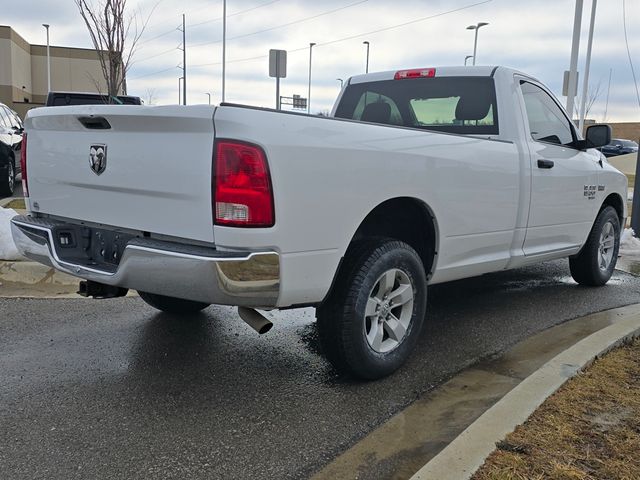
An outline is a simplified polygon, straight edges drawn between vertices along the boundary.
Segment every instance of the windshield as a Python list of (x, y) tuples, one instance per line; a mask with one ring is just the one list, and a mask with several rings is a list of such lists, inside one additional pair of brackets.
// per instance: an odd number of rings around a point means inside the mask
[(474, 134), (499, 134), (494, 81), (488, 77), (441, 77), (380, 81), (354, 84), (347, 87), (336, 110), (335, 117), (370, 122), (439, 131), (451, 133)]

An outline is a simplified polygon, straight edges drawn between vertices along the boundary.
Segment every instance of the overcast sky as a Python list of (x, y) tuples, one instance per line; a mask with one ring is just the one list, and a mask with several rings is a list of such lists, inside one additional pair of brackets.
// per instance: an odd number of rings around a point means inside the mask
[[(275, 103), (275, 80), (268, 77), (268, 49), (273, 48), (288, 50), (288, 77), (281, 82), (281, 95), (307, 95), (309, 43), (314, 41), (312, 73), (312, 112), (329, 110), (339, 90), (339, 80), (364, 72), (366, 53), (365, 40), (370, 41), (370, 71), (463, 64), (465, 56), (473, 53), (473, 32), (465, 29), (470, 23), (489, 22), (479, 32), (477, 63), (487, 65), (507, 65), (531, 74), (548, 84), (561, 100), (562, 73), (569, 66), (575, 0), (324, 0), (227, 0), (227, 58), (226, 101), (272, 107)], [(213, 104), (221, 100), (222, 0), (129, 0), (130, 10), (139, 12), (140, 19), (150, 18), (128, 75), (129, 92), (157, 104), (178, 103), (182, 33), (177, 29), (186, 13), (187, 35), (187, 99), (189, 104), (207, 102), (206, 91), (211, 93)], [(640, 111), (623, 31), (623, 0), (599, 0), (598, 5), (590, 77), (590, 91), (600, 86), (600, 93), (588, 117), (603, 121), (610, 68), (612, 72), (607, 121), (640, 121)], [(91, 47), (89, 36), (73, 0), (22, 0), (19, 7), (4, 11), (2, 21), (11, 26), (30, 43), (45, 43), (43, 23), (51, 23), (51, 44), (64, 46)], [(636, 75), (640, 81), (640, 1), (627, 0), (626, 13), (628, 43)], [(586, 0), (583, 14), (579, 69), (584, 69), (591, 1)]]

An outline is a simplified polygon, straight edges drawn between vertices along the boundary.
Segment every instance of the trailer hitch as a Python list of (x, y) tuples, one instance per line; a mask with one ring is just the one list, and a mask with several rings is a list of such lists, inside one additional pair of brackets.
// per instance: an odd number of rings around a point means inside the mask
[(118, 287), (100, 283), (98, 282), (88, 280), (79, 282), (79, 287), (78, 294), (84, 297), (92, 297), (96, 299), (103, 299), (116, 298), (126, 296), (128, 292), (127, 288)]

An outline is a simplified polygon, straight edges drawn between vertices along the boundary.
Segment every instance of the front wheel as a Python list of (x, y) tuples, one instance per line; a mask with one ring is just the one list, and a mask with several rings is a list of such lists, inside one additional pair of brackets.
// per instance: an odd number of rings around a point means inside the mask
[(573, 279), (581, 285), (594, 286), (601, 286), (607, 283), (613, 273), (617, 260), (620, 241), (620, 223), (616, 210), (609, 206), (600, 211), (595, 221), (586, 243), (579, 254), (570, 258), (570, 269)]
[(149, 305), (164, 312), (175, 314), (186, 314), (195, 313), (207, 308), (210, 304), (166, 296), (145, 292), (138, 291), (139, 296)]
[(4, 167), (0, 167), (0, 197), (8, 197), (12, 196), (14, 192), (15, 182), (15, 171), (13, 163), (10, 160)]
[(336, 368), (366, 379), (376, 379), (389, 375), (404, 363), (417, 343), (424, 321), (426, 306), (426, 276), (421, 259), (415, 250), (404, 242), (387, 239), (377, 239), (360, 243), (351, 248), (345, 260), (332, 294), (317, 311), (319, 333), (324, 352)]

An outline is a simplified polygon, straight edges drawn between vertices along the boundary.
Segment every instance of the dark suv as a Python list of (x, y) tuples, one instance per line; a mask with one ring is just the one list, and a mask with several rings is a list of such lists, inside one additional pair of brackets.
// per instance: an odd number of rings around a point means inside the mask
[(20, 173), (20, 152), (22, 144), (23, 134), (23, 125), (21, 120), (15, 112), (0, 102), (0, 198), (14, 195), (13, 194), (17, 174)]
[(49, 92), (45, 106), (61, 106), (78, 105), (101, 104), (113, 104), (136, 105), (141, 105), (142, 103), (140, 97), (127, 95), (120, 95), (116, 97), (109, 98), (108, 96), (95, 93), (69, 92)]
[(622, 139), (612, 139), (608, 145), (601, 147), (601, 152), (607, 157), (622, 155), (631, 153), (638, 152), (638, 143), (630, 140)]

